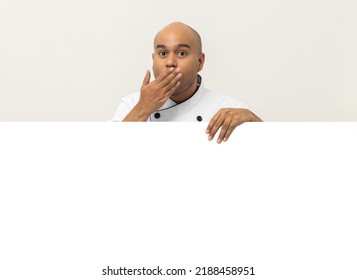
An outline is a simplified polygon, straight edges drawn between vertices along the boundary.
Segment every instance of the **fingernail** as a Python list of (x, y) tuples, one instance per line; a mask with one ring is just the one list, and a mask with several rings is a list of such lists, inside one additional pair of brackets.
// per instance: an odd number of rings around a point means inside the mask
[(212, 140), (212, 136), (208, 136), (208, 140), (211, 141)]
[(224, 138), (223, 141), (225, 142), (229, 139), (226, 138)]
[(220, 139), (221, 138), (217, 139), (217, 143), (219, 144), (223, 141)]
[(209, 130), (207, 128), (206, 133), (207, 134), (209, 134)]

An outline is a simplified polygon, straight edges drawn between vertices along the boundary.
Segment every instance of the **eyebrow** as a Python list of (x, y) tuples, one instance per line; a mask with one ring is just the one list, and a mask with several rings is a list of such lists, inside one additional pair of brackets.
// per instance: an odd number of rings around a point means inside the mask
[[(186, 48), (191, 49), (191, 47), (187, 44), (178, 44), (177, 47), (182, 48)], [(164, 45), (158, 44), (156, 47), (156, 49), (161, 48), (166, 48), (166, 46)]]

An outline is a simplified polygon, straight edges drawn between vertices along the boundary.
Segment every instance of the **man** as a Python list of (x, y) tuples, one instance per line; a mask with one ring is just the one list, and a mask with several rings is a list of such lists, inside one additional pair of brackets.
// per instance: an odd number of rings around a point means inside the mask
[(112, 120), (123, 121), (210, 121), (207, 127), (208, 140), (212, 140), (219, 129), (220, 131), (217, 142), (227, 141), (235, 127), (245, 122), (260, 121), (262, 120), (249, 110), (246, 105), (227, 96), (220, 95), (204, 88), (202, 78), (197, 74), (202, 70), (205, 60), (205, 55), (202, 51), (201, 36), (192, 28), (180, 22), (174, 22), (163, 28), (154, 38), (153, 69), (155, 80), (150, 82), (150, 73), (147, 69), (140, 91), (123, 98)]

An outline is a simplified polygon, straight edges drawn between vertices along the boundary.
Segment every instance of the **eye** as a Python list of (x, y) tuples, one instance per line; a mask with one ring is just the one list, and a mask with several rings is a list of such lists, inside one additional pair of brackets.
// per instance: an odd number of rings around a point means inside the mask
[(183, 51), (180, 51), (180, 53), (179, 51), (177, 55), (180, 57), (186, 57), (187, 56), (187, 52)]
[(159, 54), (160, 57), (164, 57), (168, 54), (167, 53), (166, 51), (163, 51), (159, 52)]

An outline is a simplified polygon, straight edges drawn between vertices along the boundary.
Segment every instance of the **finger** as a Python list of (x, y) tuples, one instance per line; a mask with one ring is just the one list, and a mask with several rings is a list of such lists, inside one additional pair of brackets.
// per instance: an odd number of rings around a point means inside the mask
[[(230, 119), (226, 119), (221, 127), (220, 133), (216, 142), (220, 144), (223, 140), (225, 141), (227, 140), (230, 134), (229, 131), (231, 130), (232, 124), (232, 120)], [(228, 133), (229, 135), (227, 135)]]
[(211, 128), (209, 133), (208, 140), (212, 140), (219, 129), (222, 125), (223, 125), (224, 121), (223, 115), (220, 114), (218, 118), (219, 119), (216, 119), (212, 126), (212, 128)]
[[(171, 71), (164, 79), (159, 82), (160, 87), (165, 88), (165, 87), (169, 87), (170, 89), (170, 85), (173, 81), (178, 75), (182, 75), (179, 68), (177, 68)], [(175, 84), (176, 84), (176, 82), (172, 83)]]
[(151, 75), (149, 70), (146, 70), (146, 72), (142, 85), (142, 87), (148, 84), (149, 84)]
[(241, 120), (232, 120), (232, 122), (224, 138), (223, 139), (224, 142), (226, 142), (229, 138), (232, 133), (233, 133), (234, 129), (243, 124), (246, 121), (244, 121), (240, 119)]
[(167, 95), (171, 96), (174, 91), (180, 86), (176, 84), (180, 83), (179, 82), (183, 74), (179, 73), (174, 77), (175, 78), (171, 80), (169, 84), (168, 84), (164, 87), (165, 93), (165, 95)]
[(206, 134), (209, 134), (211, 131), (214, 124), (217, 120), (218, 118), (218, 114), (219, 112), (215, 114), (210, 121), (206, 129)]
[(228, 140), (231, 135), (233, 131), (237, 126), (238, 125), (233, 125), (231, 124), (224, 137), (223, 140), (225, 142)]
[(159, 83), (163, 82), (170, 74), (174, 72), (175, 68), (173, 67), (169, 67), (171, 68), (166, 68), (164, 72), (155, 79), (156, 82)]
[[(219, 119), (221, 114), (221, 110), (219, 110), (212, 118), (209, 123), (206, 129), (206, 134), (210, 134), (215, 124), (218, 120)], [(209, 140), (211, 140), (210, 138)]]

